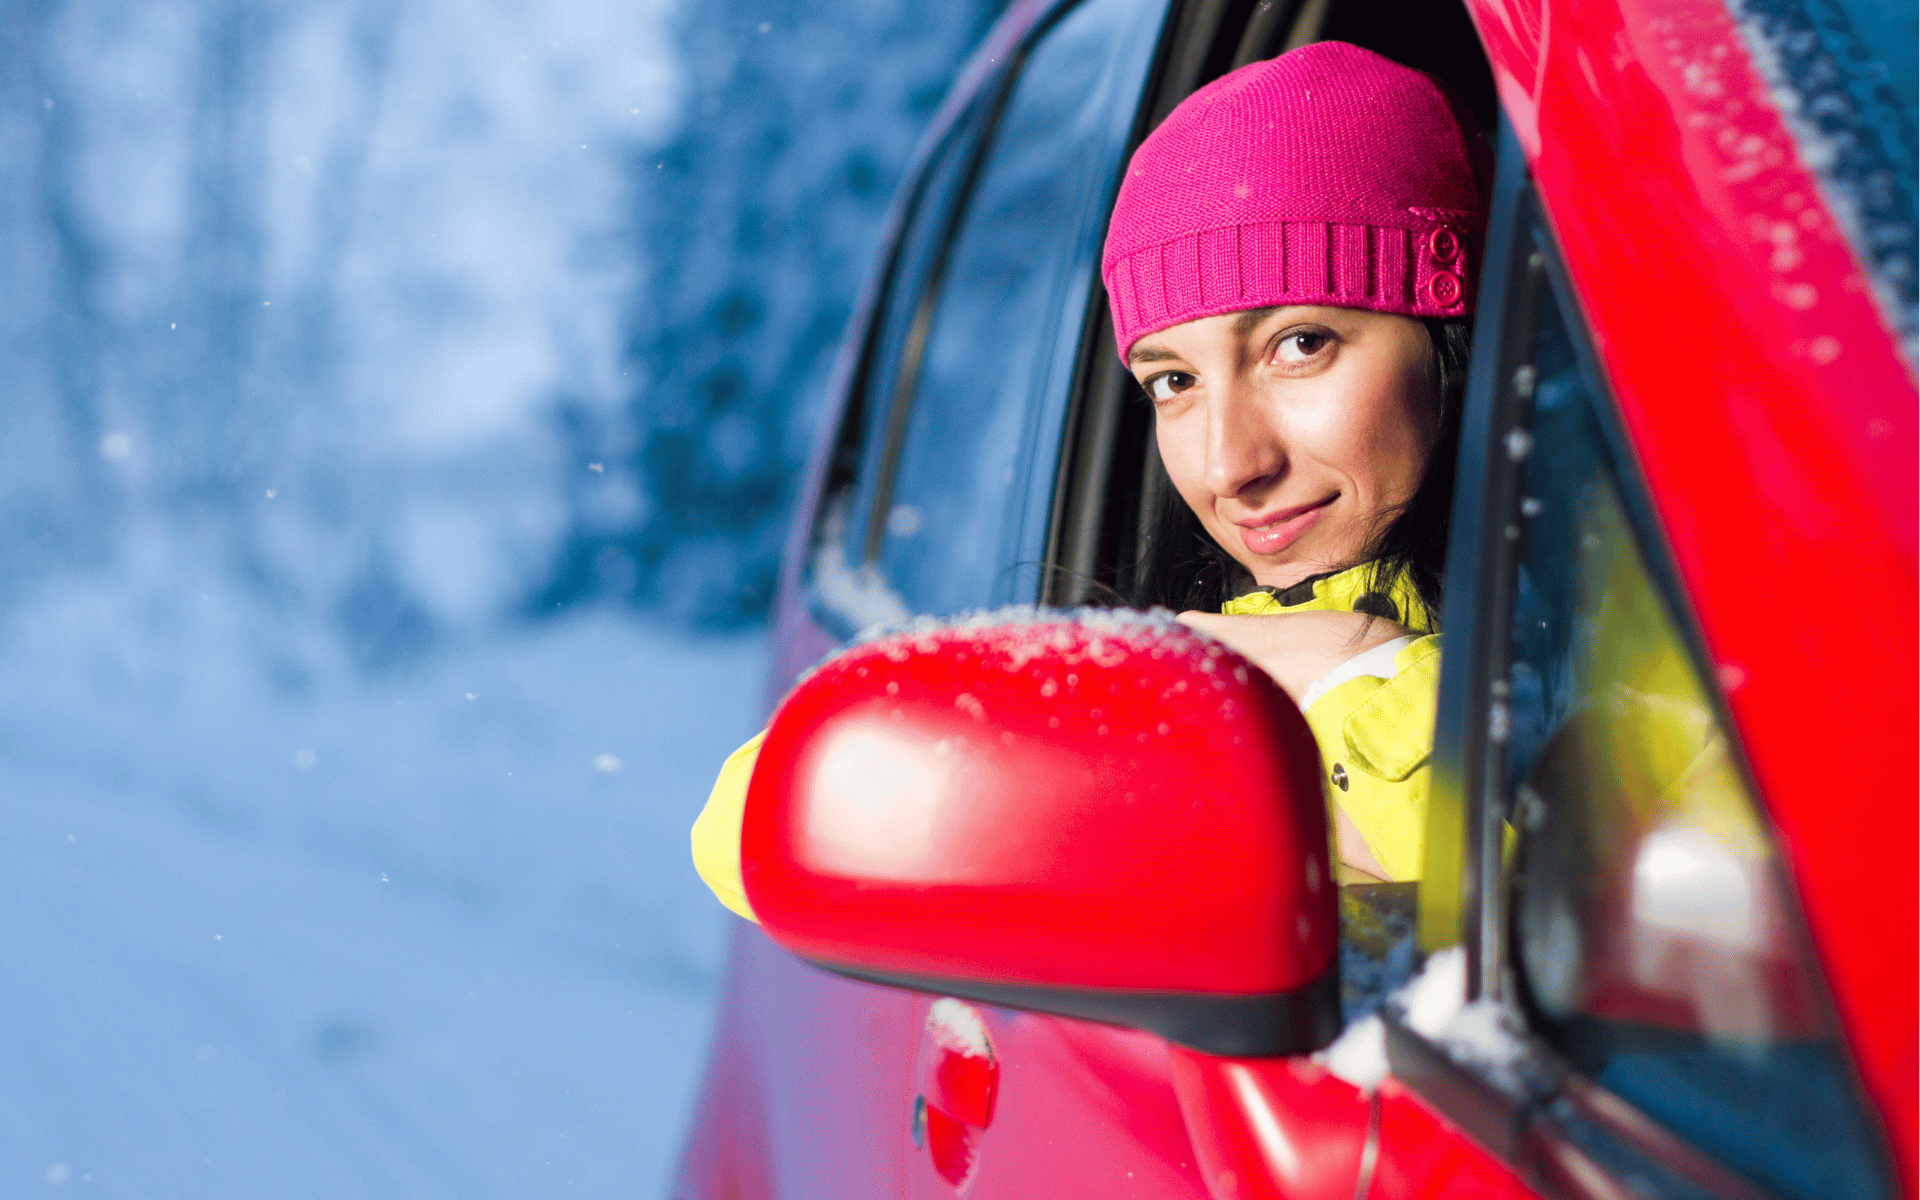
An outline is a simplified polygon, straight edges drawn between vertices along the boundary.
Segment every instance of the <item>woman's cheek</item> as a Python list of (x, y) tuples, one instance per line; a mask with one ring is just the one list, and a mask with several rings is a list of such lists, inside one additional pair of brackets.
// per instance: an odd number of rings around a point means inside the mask
[(1190, 427), (1193, 423), (1157, 414), (1155, 434), (1163, 465), (1176, 489), (1189, 504), (1197, 507), (1196, 496), (1202, 488), (1204, 469), (1204, 444), (1192, 435)]
[(1403, 503), (1417, 486), (1432, 439), (1417, 410), (1398, 389), (1391, 389), (1367, 406), (1369, 419), (1361, 426), (1352, 430), (1350, 445), (1355, 449), (1355, 472), (1371, 476), (1384, 504)]

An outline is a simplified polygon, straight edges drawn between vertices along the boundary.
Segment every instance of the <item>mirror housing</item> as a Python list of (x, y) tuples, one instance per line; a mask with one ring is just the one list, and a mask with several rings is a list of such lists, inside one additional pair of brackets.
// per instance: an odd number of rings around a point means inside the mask
[(743, 878), (752, 907), (776, 942), (818, 965), (858, 979), (1148, 1030), (1194, 1049), (1231, 1057), (1300, 1054), (1323, 1046), (1339, 1033), (1338, 914), (1317, 748), (1295, 705), (1267, 675), (1227, 648), (1164, 616), (1085, 611), (1077, 616), (1028, 610), (883, 637), (835, 656), (797, 686), (770, 724), (749, 789), (742, 843)]

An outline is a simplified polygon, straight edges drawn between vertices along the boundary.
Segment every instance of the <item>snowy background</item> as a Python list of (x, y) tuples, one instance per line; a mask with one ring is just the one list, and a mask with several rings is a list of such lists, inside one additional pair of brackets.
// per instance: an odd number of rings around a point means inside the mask
[(888, 197), (915, 137), (995, 6), (579, 0), (0, 0), (0, 950), (0, 1194), (194, 1198), (659, 1196), (706, 1050), (724, 926), (687, 864), (686, 830), (720, 759), (761, 717), (765, 607), (793, 477), (817, 428), (820, 386)]

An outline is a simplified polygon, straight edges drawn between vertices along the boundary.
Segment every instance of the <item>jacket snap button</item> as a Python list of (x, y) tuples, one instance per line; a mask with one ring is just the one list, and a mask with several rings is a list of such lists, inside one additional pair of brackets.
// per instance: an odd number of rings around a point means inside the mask
[(1461, 297), (1461, 282), (1457, 276), (1447, 271), (1441, 271), (1434, 274), (1428, 285), (1430, 296), (1440, 307), (1450, 307), (1458, 303)]
[(1330, 774), (1331, 781), (1343, 791), (1349, 790), (1349, 779), (1343, 764), (1335, 763)]
[(1457, 235), (1451, 229), (1441, 228), (1435, 230), (1431, 235), (1429, 245), (1434, 256), (1443, 262), (1452, 262), (1458, 255), (1461, 248)]

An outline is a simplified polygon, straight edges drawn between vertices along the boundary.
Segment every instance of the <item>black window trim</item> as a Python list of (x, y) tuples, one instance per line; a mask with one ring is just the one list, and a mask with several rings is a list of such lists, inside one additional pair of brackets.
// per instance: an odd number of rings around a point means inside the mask
[[(1551, 294), (1561, 313), (1583, 382), (1594, 400), (1593, 410), (1630, 532), (1716, 718), (1731, 733), (1738, 728), (1725, 701), (1630, 438), (1626, 433), (1550, 224), (1530, 181), (1520, 148), (1503, 119), (1498, 153), (1499, 167), (1469, 382), (1448, 564), (1447, 600), (1442, 623), (1455, 646), (1471, 646), (1471, 654), (1454, 654), (1442, 679), (1435, 753), (1435, 792), (1448, 792), (1448, 807), (1468, 823), (1461, 874), (1461, 941), (1468, 954), (1467, 999), (1502, 999), (1501, 973), (1508, 965), (1504, 909), (1480, 904), (1483, 896), (1502, 899), (1498, 827), (1506, 814), (1505, 781), (1488, 769), (1488, 728), (1493, 702), (1504, 698), (1497, 684), (1509, 671), (1510, 586), (1514, 569), (1524, 461), (1507, 451), (1509, 433), (1530, 433), (1534, 320), (1541, 300)], [(1735, 762), (1751, 795), (1760, 793), (1735, 737)]]

